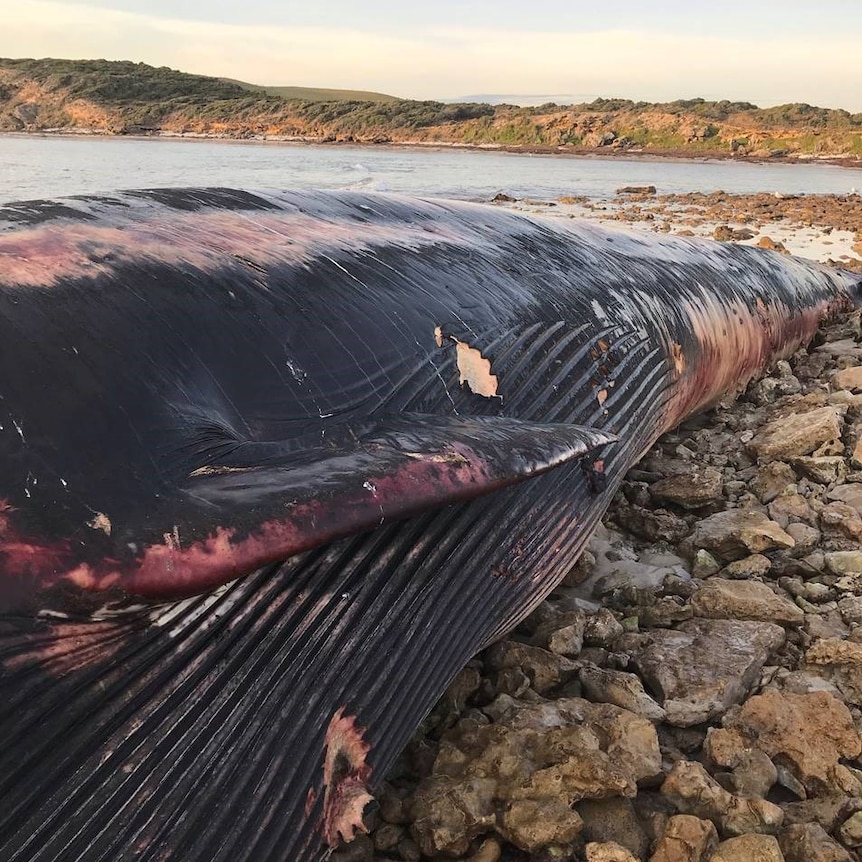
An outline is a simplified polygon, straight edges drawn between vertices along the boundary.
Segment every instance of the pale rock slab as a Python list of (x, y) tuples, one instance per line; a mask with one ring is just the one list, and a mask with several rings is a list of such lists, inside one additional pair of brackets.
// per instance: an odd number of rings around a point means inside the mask
[(797, 626), (804, 622), (804, 612), (793, 602), (774, 593), (767, 585), (757, 581), (741, 580), (731, 580), (715, 577), (705, 583), (690, 600), (696, 616), (714, 619), (729, 619), (774, 622), (784, 625)]
[(677, 629), (655, 629), (648, 634), (626, 635), (619, 639), (618, 648), (629, 653), (641, 676), (658, 695), (668, 723), (680, 727), (695, 725), (719, 716), (744, 698), (759, 678), (760, 673), (770, 654), (785, 642), (785, 631), (773, 623), (745, 621), (693, 619), (681, 623)]

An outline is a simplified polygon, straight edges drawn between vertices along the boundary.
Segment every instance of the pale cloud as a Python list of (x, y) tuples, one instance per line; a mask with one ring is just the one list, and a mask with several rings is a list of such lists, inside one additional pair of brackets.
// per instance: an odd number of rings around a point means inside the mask
[(796, 101), (862, 111), (862, 94), (858, 87), (856, 38), (839, 32), (816, 39), (783, 34), (779, 37), (710, 36), (628, 30), (580, 32), (548, 32), (472, 27), (437, 27), (384, 33), (355, 27), (285, 26), (202, 22), (42, 0), (20, 0), (5, 15), (0, 40), (0, 56), (100, 57), (137, 60), (202, 73), (264, 83), (381, 90), (412, 98), (437, 98), (470, 93), (591, 93), (648, 100), (665, 100), (698, 96), (747, 100), (764, 105)]

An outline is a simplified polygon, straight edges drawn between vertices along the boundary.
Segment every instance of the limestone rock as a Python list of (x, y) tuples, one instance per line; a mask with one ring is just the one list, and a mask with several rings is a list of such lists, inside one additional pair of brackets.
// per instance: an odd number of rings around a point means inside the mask
[(694, 463), (687, 463), (683, 469), (650, 485), (649, 492), (653, 499), (660, 502), (669, 502), (686, 509), (697, 509), (722, 499), (723, 479), (721, 472), (712, 467)]
[(833, 639), (844, 640), (848, 638), (850, 633), (849, 627), (843, 621), (838, 611), (829, 609), (826, 613), (821, 611), (818, 615), (808, 613), (804, 627), (804, 631), (810, 636), (811, 640), (828, 640)]
[(767, 754), (758, 748), (748, 744), (741, 734), (721, 728), (710, 728), (704, 747), (704, 753), (712, 763), (732, 770), (729, 782), (725, 782), (725, 787), (738, 795), (748, 797), (765, 797), (778, 779), (778, 770)]
[(497, 821), (497, 813), (493, 804), (495, 783), (491, 778), (476, 778), (466, 782), (444, 777), (437, 777), (432, 781), (420, 785), (412, 800), (412, 823), (411, 832), (425, 855), (433, 855), (439, 852), (446, 852), (456, 856), (465, 854), (474, 838), (494, 828)]
[(836, 357), (840, 357), (845, 356), (857, 359), (859, 355), (860, 347), (858, 343), (851, 337), (825, 341), (827, 342), (820, 345), (816, 348), (818, 352), (826, 353)]
[(772, 567), (772, 561), (767, 557), (761, 554), (754, 554), (732, 562), (723, 568), (720, 573), (723, 578), (738, 579), (760, 578), (766, 575)]
[(855, 483), (842, 485), (830, 490), (827, 495), (828, 500), (842, 502), (854, 508), (858, 514), (862, 515), (862, 483)]
[(585, 693), (590, 700), (614, 704), (644, 717), (652, 721), (662, 721), (665, 716), (665, 711), (644, 689), (640, 680), (635, 674), (619, 671), (602, 669), (587, 663), (581, 670), (579, 677)]
[(727, 580), (715, 577), (705, 583), (690, 601), (696, 616), (714, 619), (725, 619), (771, 621), (784, 625), (801, 625), (804, 620), (804, 613), (800, 608), (788, 599), (778, 596), (766, 585), (756, 581), (738, 580)]
[(710, 862), (785, 862), (785, 858), (780, 848), (778, 840), (773, 835), (758, 835), (753, 834), (734, 837), (722, 842), (713, 856)]
[(841, 814), (846, 811), (846, 807), (849, 800), (847, 796), (833, 796), (804, 800), (792, 803), (785, 803), (783, 807), (785, 814), (785, 825), (816, 823), (825, 829), (831, 831), (836, 823), (840, 821)]
[(853, 624), (858, 625), (862, 624), (862, 596), (849, 595), (842, 598), (838, 601), (838, 610), (844, 622), (849, 625)]
[(825, 691), (797, 694), (769, 689), (762, 694), (751, 697), (731, 715), (725, 716), (724, 729), (713, 732), (712, 752), (716, 749), (717, 739), (725, 734), (738, 737), (740, 749), (759, 749), (775, 762), (787, 767), (811, 796), (827, 794), (859, 792), (862, 788), (847, 768), (840, 763), (840, 759), (857, 757), (862, 751), (862, 744), (849, 711), (841, 701)]
[(699, 818), (691, 815), (681, 814), (670, 818), (649, 862), (708, 862), (718, 844), (718, 835), (715, 827), (711, 820)]
[(833, 384), (837, 387), (843, 389), (848, 389), (854, 391), (858, 391), (862, 390), (862, 366), (857, 365), (841, 369), (833, 376)]
[(645, 855), (649, 842), (636, 814), (631, 800), (620, 796), (595, 800), (584, 800), (577, 804), (576, 809), (583, 821), (582, 837), (587, 841), (601, 843), (613, 842), (623, 846), (636, 857), (641, 858)]
[(839, 575), (853, 573), (862, 573), (862, 550), (855, 550), (851, 551), (838, 551), (825, 554), (825, 563), (829, 571)]
[(789, 254), (784, 244), (779, 241), (774, 240), (770, 237), (765, 235), (760, 237), (756, 243), (757, 247), (775, 251), (782, 254)]
[(532, 637), (532, 643), (556, 654), (573, 657), (578, 655), (582, 649), (586, 614), (580, 610), (555, 613), (545, 622), (539, 625)]
[(590, 646), (598, 646), (612, 648), (617, 639), (623, 634), (623, 628), (611, 611), (605, 608), (600, 608), (596, 613), (587, 617), (585, 621), (584, 632), (584, 643)]
[(646, 635), (627, 635), (620, 639), (618, 648), (628, 651), (641, 676), (658, 696), (666, 712), (666, 722), (676, 726), (683, 727), (699, 724), (721, 715), (734, 704), (742, 700), (757, 680), (769, 654), (784, 642), (785, 634), (781, 627), (771, 623), (723, 620), (692, 619), (682, 623), (677, 630), (657, 629)]
[(840, 839), (846, 846), (854, 848), (862, 847), (862, 810), (850, 816), (842, 823), (838, 829), (838, 835)]
[(546, 799), (527, 799), (511, 801), (500, 817), (499, 832), (506, 840), (528, 852), (535, 852), (547, 846), (569, 846), (578, 836), (583, 825), (580, 816), (562, 800)]
[(587, 844), (585, 848), (586, 862), (640, 862), (629, 850), (614, 842), (602, 843), (597, 843), (593, 842)]
[(826, 485), (843, 482), (847, 474), (847, 465), (845, 459), (840, 456), (834, 456), (812, 457), (808, 456), (794, 459), (793, 464), (801, 470), (801, 472), (817, 483)]
[(821, 534), (818, 529), (805, 523), (794, 522), (787, 525), (786, 530), (795, 542), (795, 546), (790, 555), (795, 558), (801, 558), (815, 550), (821, 538)]
[(468, 699), (480, 688), (481, 680), (479, 672), (473, 667), (468, 666), (461, 670), (442, 697), (440, 703), (447, 711), (457, 713), (461, 712), (465, 709)]
[(584, 549), (578, 559), (574, 567), (567, 572), (562, 582), (562, 586), (573, 587), (578, 586), (591, 577), (595, 570), (597, 561), (595, 555), (588, 549)]
[(706, 578), (717, 573), (721, 568), (721, 564), (707, 551), (703, 549), (698, 549), (695, 554), (692, 565), (692, 575), (697, 578)]
[(406, 830), (403, 826), (389, 823), (384, 823), (376, 829), (373, 836), (374, 846), (376, 850), (383, 852), (392, 850), (398, 846), (399, 842), (406, 837)]
[(751, 387), (747, 395), (749, 400), (761, 406), (774, 403), (782, 396), (798, 394), (802, 388), (799, 379), (789, 372), (789, 367), (787, 363), (783, 363), (787, 368), (787, 373), (778, 378), (769, 376), (763, 378)]
[(490, 838), (485, 840), (476, 852), (465, 860), (465, 862), (499, 862), (502, 855), (502, 846), (500, 841), (495, 838)]
[(464, 718), (443, 737), (431, 777), (425, 779), (412, 798), (413, 834), (423, 854), (464, 855), (473, 839), (492, 830), (525, 851), (535, 852), (545, 846), (566, 846), (576, 839), (584, 823), (571, 805), (582, 799), (635, 794), (639, 780), (660, 774), (661, 758), (655, 729), (648, 720), (608, 704), (593, 704), (576, 697), (535, 703), (518, 701), (503, 695), (486, 709), (498, 723), (483, 725)]
[(843, 698), (839, 689), (821, 676), (807, 671), (793, 671), (780, 678), (780, 690), (796, 694), (806, 694), (818, 691), (826, 691), (843, 702)]
[(817, 823), (802, 823), (786, 826), (779, 835), (779, 843), (784, 854), (785, 862), (852, 862), (849, 853), (830, 837), (828, 833)]
[(809, 455), (825, 443), (838, 439), (841, 434), (841, 412), (833, 406), (826, 406), (803, 413), (782, 417), (767, 424), (748, 444), (749, 451), (761, 461), (785, 460), (800, 456)]
[(532, 687), (537, 693), (541, 694), (553, 688), (574, 675), (577, 667), (569, 659), (538, 647), (509, 640), (495, 644), (485, 651), (483, 655), (488, 667), (497, 671), (515, 668), (524, 670), (529, 679)]
[(850, 540), (843, 549), (850, 550), (857, 547), (862, 536), (862, 519), (854, 507), (836, 500), (824, 506), (820, 513), (820, 523), (824, 536), (831, 539), (843, 537)]
[(768, 505), (769, 516), (785, 530), (790, 523), (799, 522), (813, 525), (816, 520), (816, 516), (806, 498), (799, 493), (779, 495)]
[(733, 836), (755, 833), (775, 833), (782, 824), (783, 812), (779, 807), (762, 799), (744, 799), (730, 793), (720, 786), (699, 763), (680, 760), (673, 767), (662, 785), (661, 792), (680, 812), (711, 820), (717, 825), (721, 834)]
[(763, 504), (767, 504), (786, 491), (787, 487), (796, 484), (796, 475), (789, 465), (780, 461), (773, 461), (763, 465), (759, 468), (755, 477), (750, 483), (751, 490)]
[(620, 505), (618, 517), (623, 519), (627, 530), (639, 537), (652, 542), (658, 542), (677, 543), (689, 533), (689, 526), (687, 522), (675, 514), (665, 509), (650, 509), (639, 506), (630, 506)]
[(808, 671), (819, 675), (835, 685), (848, 702), (857, 706), (862, 706), (862, 644), (835, 638), (818, 640), (809, 648), (804, 657), (805, 666)]
[(707, 550), (715, 556), (728, 561), (738, 559), (747, 555), (778, 548), (792, 548), (795, 542), (778, 524), (768, 518), (762, 512), (733, 509), (716, 513), (698, 522), (688, 540), (694, 548)]

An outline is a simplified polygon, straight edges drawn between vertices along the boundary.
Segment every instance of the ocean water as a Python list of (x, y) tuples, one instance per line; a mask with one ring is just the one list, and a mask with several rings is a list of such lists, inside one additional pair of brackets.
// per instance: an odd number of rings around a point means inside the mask
[(625, 185), (655, 185), (660, 193), (724, 190), (728, 192), (831, 193), (844, 194), (862, 186), (862, 170), (819, 164), (756, 164), (726, 161), (678, 161), (663, 159), (548, 156), (446, 148), (412, 148), (314, 145), (198, 140), (19, 136), (0, 136), (0, 203), (66, 195), (106, 192), (118, 189), (178, 186), (228, 186), (250, 188), (337, 188), (378, 190), (426, 196), (486, 201), (500, 191), (519, 198), (553, 199), (564, 194), (606, 198)]

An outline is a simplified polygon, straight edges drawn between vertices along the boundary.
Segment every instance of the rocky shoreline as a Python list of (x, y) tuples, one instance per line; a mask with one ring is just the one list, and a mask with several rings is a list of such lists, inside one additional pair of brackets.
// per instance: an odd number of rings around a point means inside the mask
[(596, 201), (585, 197), (560, 197), (553, 201), (525, 200), (519, 201), (503, 193), (497, 197), (497, 203), (531, 213), (593, 220), (609, 225), (624, 225), (654, 232), (713, 238), (719, 241), (755, 245), (784, 253), (795, 254), (846, 269), (862, 271), (862, 195), (855, 192), (845, 195), (818, 194), (784, 195), (775, 193), (731, 194), (721, 191), (709, 193), (657, 194), (654, 186), (621, 188), (613, 199)]
[(295, 144), (330, 148), (349, 147), (394, 149), (447, 150), (453, 149), (493, 151), (514, 154), (606, 159), (611, 158), (693, 162), (732, 161), (756, 164), (825, 164), (862, 170), (862, 156), (837, 153), (813, 155), (788, 152), (763, 155), (734, 152), (728, 149), (700, 150), (696, 153), (683, 148), (647, 149), (635, 147), (623, 148), (578, 146), (572, 145), (550, 146), (523, 144), (478, 143), (438, 140), (393, 140), (385, 137), (377, 140), (336, 139), (326, 136), (230, 133), (154, 131), (126, 132), (111, 134), (100, 128), (75, 127), (71, 128), (49, 128), (30, 131), (2, 131), (0, 135), (7, 137), (123, 138), (131, 140), (204, 141), (218, 141), (269, 144)]
[[(380, 794), (370, 831), (334, 854), (338, 862), (377, 862), (457, 859), (478, 862), (847, 862), (862, 859), (862, 339), (859, 312), (822, 328), (812, 345), (770, 371), (736, 400), (695, 418), (659, 441), (627, 478), (574, 574), (517, 630), (470, 661), (424, 723)], [(862, 206), (835, 203), (833, 228), (858, 236)], [(707, 199), (714, 212), (752, 213), (751, 201)], [(770, 213), (806, 226), (788, 210), (804, 204), (776, 201)], [(691, 198), (654, 200), (656, 209), (691, 205)], [(832, 217), (814, 207), (812, 223)], [(614, 211), (627, 212), (624, 194)]]

